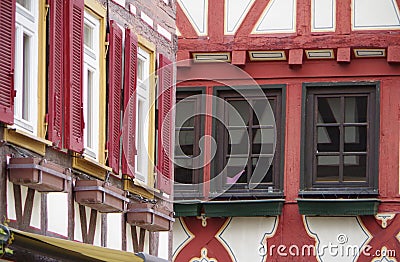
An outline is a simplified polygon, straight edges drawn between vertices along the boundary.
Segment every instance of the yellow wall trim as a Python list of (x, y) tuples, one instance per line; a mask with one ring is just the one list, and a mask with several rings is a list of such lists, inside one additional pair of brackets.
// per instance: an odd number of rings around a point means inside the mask
[(42, 138), (37, 137), (23, 131), (17, 129), (13, 129), (5, 128), (4, 131), (4, 140), (8, 142), (19, 146), (44, 156), (46, 152), (46, 146), (52, 146), (52, 142)]
[(100, 179), (104, 180), (107, 174), (107, 172), (111, 172), (113, 170), (112, 169), (108, 167), (86, 157), (82, 157), (78, 154), (74, 154), (72, 160), (72, 167), (78, 170), (93, 176), (99, 179)]

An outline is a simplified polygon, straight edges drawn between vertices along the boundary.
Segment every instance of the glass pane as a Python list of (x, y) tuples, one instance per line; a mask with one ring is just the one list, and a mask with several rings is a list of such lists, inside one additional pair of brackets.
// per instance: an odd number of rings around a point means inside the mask
[(274, 129), (253, 129), (253, 142), (252, 146), (253, 146), (252, 154), (271, 154), (275, 151), (274, 150), (275, 132)]
[(366, 167), (367, 157), (364, 155), (359, 156), (355, 155), (350, 155), (352, 156), (344, 156), (344, 172), (343, 170), (344, 181), (366, 181)]
[(144, 79), (144, 64), (145, 64), (143, 60), (139, 58), (138, 57), (137, 64), (138, 62), (137, 71), (137, 78), (141, 81), (145, 80)]
[(317, 156), (317, 181), (322, 182), (326, 182), (331, 181), (338, 182), (339, 180), (339, 156)]
[(274, 121), (273, 110), (275, 110), (275, 100), (273, 99), (268, 99), (269, 103), (270, 103), (270, 107), (267, 105), (266, 100), (254, 100), (253, 105), (253, 125), (274, 125)]
[(366, 96), (358, 96), (356, 97), (345, 97), (345, 122), (348, 123), (363, 123), (367, 122), (367, 105), (368, 97)]
[(143, 154), (145, 150), (144, 131), (144, 113), (143, 115), (144, 107), (144, 102), (138, 99), (137, 104), (137, 133), (137, 158), (136, 165), (137, 171), (142, 172), (143, 172), (144, 168), (144, 165)]
[(194, 136), (195, 134), (194, 130), (181, 130), (177, 132), (176, 131), (177, 138), (176, 136), (176, 141), (180, 143), (175, 146), (179, 149), (178, 147), (180, 146), (181, 152), (178, 150), (176, 151), (177, 155), (181, 155), (178, 152), (182, 153), (186, 155), (193, 155)]
[(87, 128), (87, 135), (86, 139), (87, 143), (87, 147), (92, 148), (93, 146), (93, 115), (94, 111), (93, 104), (93, 72), (92, 72), (88, 70), (87, 73), (87, 103), (86, 107), (87, 113), (87, 119), (85, 123), (85, 127)]
[(29, 112), (30, 90), (30, 73), (31, 69), (30, 62), (30, 44), (31, 38), (29, 35), (23, 34), (23, 78), (22, 97), (23, 101), (22, 102), (22, 118), (25, 120), (29, 121)]
[(228, 165), (229, 164), (226, 168), (227, 175), (226, 182), (228, 184), (243, 183), (247, 183), (247, 163), (248, 159), (246, 158), (234, 158), (230, 157)]
[(182, 126), (189, 127), (193, 127), (194, 125), (194, 118), (193, 118), (195, 111), (195, 100), (186, 100), (185, 98), (185, 101), (179, 101), (176, 105), (176, 127), (180, 127)]
[(344, 127), (344, 134), (345, 138), (344, 151), (349, 152), (366, 152), (367, 150), (367, 127), (365, 126), (348, 126)]
[(191, 169), (184, 168), (177, 165), (175, 165), (174, 176), (174, 181), (179, 183), (188, 184), (192, 184), (193, 182), (193, 170)]
[(228, 152), (230, 152), (230, 154), (245, 154), (247, 155), (249, 151), (249, 143), (247, 129), (239, 129), (235, 130), (230, 130), (229, 135), (230, 133), (230, 139), (228, 147)]
[(272, 161), (272, 158), (268, 157), (263, 157), (257, 158), (259, 157), (253, 157), (252, 160), (252, 176), (254, 176), (252, 181), (257, 182), (257, 181), (261, 181), (261, 183), (272, 183), (272, 165), (270, 165)]
[(31, 10), (31, 0), (17, 0), (18, 5), (19, 4), (28, 10)]
[(84, 44), (88, 47), (92, 49), (93, 49), (93, 28), (88, 25), (89, 24), (84, 24)]
[(318, 123), (339, 123), (341, 122), (340, 111), (340, 98), (338, 97), (329, 97), (331, 98), (323, 97), (318, 97)]
[(230, 100), (229, 103), (234, 108), (227, 108), (228, 110), (232, 110), (232, 112), (228, 112), (228, 125), (231, 126), (242, 126), (244, 125), (248, 126), (249, 120), (249, 105), (246, 101), (242, 100)]
[(318, 127), (317, 130), (318, 135), (317, 140), (318, 141), (317, 148), (318, 152), (339, 152), (340, 146), (340, 133), (339, 128), (340, 127), (337, 126), (333, 127)]

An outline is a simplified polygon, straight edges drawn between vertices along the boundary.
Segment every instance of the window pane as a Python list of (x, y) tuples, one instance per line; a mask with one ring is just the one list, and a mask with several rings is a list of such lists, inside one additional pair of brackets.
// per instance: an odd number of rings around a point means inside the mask
[(344, 136), (345, 138), (344, 151), (349, 152), (366, 152), (367, 150), (367, 127), (365, 126), (348, 126), (344, 127)]
[(193, 182), (193, 170), (191, 169), (185, 168), (178, 165), (175, 165), (175, 169), (174, 180), (179, 183), (188, 184), (192, 184)]
[(249, 105), (246, 101), (242, 100), (231, 100), (230, 99), (229, 104), (231, 104), (233, 108), (228, 108), (228, 110), (232, 110), (232, 112), (228, 112), (228, 125), (231, 126), (243, 126), (243, 124), (247, 126), (249, 123)]
[(317, 181), (324, 181), (322, 182), (333, 181), (338, 182), (339, 180), (339, 156), (317, 156)]
[(270, 103), (270, 107), (267, 105), (266, 100), (254, 100), (253, 105), (253, 125), (274, 125), (274, 119), (273, 112), (275, 109), (275, 99), (268, 99), (269, 103)]
[(88, 47), (92, 49), (93, 49), (93, 28), (86, 24), (84, 24), (84, 44)]
[(145, 62), (141, 59), (138, 58), (137, 63), (138, 61), (137, 72), (137, 76), (140, 81), (143, 81), (144, 79), (144, 66)]
[(247, 163), (248, 159), (246, 158), (234, 158), (230, 157), (228, 165), (229, 164), (226, 168), (227, 176), (227, 184), (242, 183), (247, 183)]
[(363, 123), (367, 122), (367, 100), (368, 102), (367, 96), (358, 96), (356, 97), (345, 97), (345, 122), (348, 123)]
[[(181, 130), (176, 132), (176, 141), (179, 141), (179, 143), (180, 144), (176, 145), (177, 151), (176, 149), (177, 155), (180, 155), (182, 153), (188, 156), (192, 156), (194, 154), (193, 149), (194, 141), (194, 137), (195, 133), (194, 130)], [(182, 150), (179, 150), (179, 146), (180, 148)]]
[(253, 129), (253, 139), (252, 144), (253, 148), (252, 150), (252, 154), (272, 154), (274, 151), (275, 129), (263, 129), (257, 128), (259, 129)]
[(364, 155), (359, 156), (355, 155), (351, 155), (349, 156), (344, 156), (344, 170), (343, 175), (344, 181), (366, 181), (366, 163), (367, 157)]
[(319, 97), (317, 98), (318, 106), (318, 123), (340, 123), (341, 121), (340, 112), (340, 98), (338, 97)]
[(317, 142), (318, 140), (317, 148), (318, 152), (339, 152), (340, 146), (340, 133), (338, 125), (333, 127), (318, 127), (317, 130)]
[(31, 0), (17, 0), (18, 5), (19, 4), (28, 10), (31, 10)]
[(186, 100), (184, 101), (179, 101), (176, 105), (176, 126), (180, 128), (179, 124), (180, 125), (187, 127), (193, 127), (194, 125), (194, 117), (193, 117), (195, 113), (195, 101), (193, 100)]
[(249, 142), (247, 129), (237, 129), (235, 130), (230, 130), (229, 135), (230, 133), (230, 140), (228, 146), (228, 152), (230, 152), (230, 154), (248, 154), (249, 150)]
[(144, 168), (145, 161), (144, 156), (145, 158), (145, 144), (144, 137), (145, 139), (144, 130), (144, 102), (140, 100), (138, 100), (137, 111), (138, 109), (137, 118), (137, 157), (138, 161), (136, 161), (137, 170), (140, 172), (143, 172)]
[(87, 73), (87, 103), (86, 107), (87, 111), (87, 119), (85, 123), (85, 127), (87, 128), (87, 135), (86, 139), (87, 143), (87, 147), (92, 148), (93, 146), (93, 115), (94, 111), (93, 104), (93, 72), (92, 72), (88, 70)]
[(30, 46), (31, 38), (28, 34), (23, 34), (23, 75), (22, 100), (23, 98), (22, 105), (22, 118), (25, 120), (29, 121), (29, 111), (30, 91), (30, 72), (31, 68), (30, 63)]
[[(252, 172), (253, 170), (252, 176), (256, 176), (255, 177), (253, 181), (260, 181), (261, 179), (261, 183), (272, 183), (272, 169), (273, 169), (272, 165), (270, 166), (272, 159), (271, 157), (253, 157), (252, 160)], [(258, 166), (256, 170), (256, 168), (257, 164)]]

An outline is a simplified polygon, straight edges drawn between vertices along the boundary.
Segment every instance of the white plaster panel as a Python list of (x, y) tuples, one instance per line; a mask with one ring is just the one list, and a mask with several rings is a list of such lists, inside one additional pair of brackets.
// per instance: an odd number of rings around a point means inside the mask
[[(97, 217), (95, 231), (94, 240), (93, 245), (97, 246), (101, 246), (101, 231), (102, 227), (101, 218), (101, 213), (97, 212)], [(90, 217), (91, 209), (92, 208), (85, 207), (86, 209), (86, 215)], [(91, 218), (87, 218), (88, 224)], [(88, 227), (89, 229), (89, 224)]]
[[(316, 250), (319, 261), (328, 262), (335, 262), (339, 260), (342, 262), (356, 261), (357, 256), (357, 252), (350, 251), (355, 246), (360, 251), (364, 245), (367, 244), (371, 237), (370, 233), (364, 228), (361, 221), (356, 216), (342, 217), (310, 217), (306, 216), (305, 218), (306, 228), (309, 234), (316, 239)], [(333, 248), (334, 252), (329, 252), (329, 246), (337, 246), (337, 248)], [(335, 254), (336, 251), (340, 253)]]
[(68, 236), (68, 193), (47, 193), (47, 207), (48, 229), (50, 231), (64, 236)]
[(122, 230), (121, 213), (111, 213), (107, 214), (107, 247), (110, 248), (121, 250), (122, 248)]
[(334, 0), (313, 0), (312, 3), (312, 31), (333, 31), (335, 30), (336, 12), (336, 1)]
[(7, 218), (12, 220), (16, 220), (15, 201), (14, 197), (13, 184), (7, 180)]
[(159, 243), (158, 252), (158, 256), (163, 259), (168, 260), (168, 255), (169, 237), (169, 232), (159, 232)]
[(225, 34), (234, 34), (239, 27), (246, 16), (255, 0), (225, 0)]
[(208, 14), (207, 16), (208, 8), (208, 0), (195, 0), (197, 1), (189, 0), (178, 0), (178, 2), (188, 19), (191, 23), (196, 31), (199, 35), (206, 35), (207, 33), (207, 20)]
[(126, 241), (127, 247), (127, 251), (132, 252), (134, 252), (133, 247), (132, 236), (131, 229), (131, 225), (127, 223), (126, 226), (126, 233), (127, 243)]
[(74, 203), (74, 216), (75, 220), (74, 231), (74, 240), (81, 242), (83, 242), (81, 226), (81, 223), (79, 211), (79, 204), (75, 202)]
[(265, 245), (267, 238), (273, 236), (277, 227), (278, 221), (277, 217), (233, 217), (225, 229), (219, 236), (220, 238), (231, 251), (238, 262), (255, 261), (264, 261), (264, 257), (260, 254), (259, 250), (266, 246)]
[(34, 195), (31, 219), (30, 224), (30, 226), (36, 228), (40, 229), (41, 227), (41, 193), (35, 191)]
[(253, 33), (277, 33), (294, 32), (296, 27), (296, 0), (272, 0), (267, 6), (253, 30)]
[(126, 1), (124, 0), (114, 0), (112, 1), (120, 5), (125, 8), (125, 5)]
[(176, 219), (174, 224), (173, 222), (173, 254), (174, 256), (177, 252), (177, 251), (181, 249), (190, 238), (189, 231), (188, 233), (182, 224), (183, 222), (180, 220), (182, 219)]
[(397, 4), (395, 0), (353, 0), (353, 8), (352, 12), (353, 24), (353, 29), (360, 30), (367, 29), (365, 30), (392, 28), (396, 29), (400, 28), (400, 20), (399, 9)]

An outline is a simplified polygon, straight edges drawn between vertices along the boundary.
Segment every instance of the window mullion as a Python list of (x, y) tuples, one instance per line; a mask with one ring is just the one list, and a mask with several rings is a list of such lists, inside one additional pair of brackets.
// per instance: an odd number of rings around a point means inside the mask
[(253, 143), (252, 135), (253, 133), (252, 127), (253, 119), (253, 112), (252, 108), (253, 108), (252, 102), (254, 101), (248, 101), (249, 103), (249, 118), (248, 129), (249, 147), (248, 157), (247, 168), (247, 184), (249, 184), (253, 172), (252, 167), (252, 161)]
[(341, 117), (340, 121), (339, 132), (340, 136), (339, 141), (340, 141), (339, 150), (339, 183), (343, 183), (344, 163), (344, 129), (345, 113), (345, 109), (344, 96), (341, 96), (340, 99), (340, 117)]

